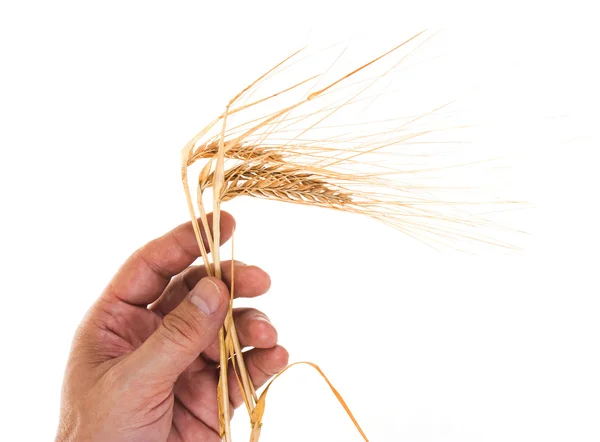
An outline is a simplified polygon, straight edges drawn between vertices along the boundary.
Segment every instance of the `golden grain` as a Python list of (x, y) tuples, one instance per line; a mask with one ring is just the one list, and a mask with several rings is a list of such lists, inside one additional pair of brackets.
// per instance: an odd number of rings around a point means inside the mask
[[(500, 201), (445, 200), (442, 196), (450, 187), (437, 184), (437, 174), (449, 168), (432, 165), (425, 167), (410, 163), (411, 154), (403, 152), (403, 148), (420, 143), (422, 139), (447, 129), (410, 131), (408, 127), (445, 107), (438, 106), (423, 114), (402, 120), (391, 118), (384, 120), (385, 128), (364, 133), (372, 123), (324, 125), (332, 116), (349, 107), (372, 100), (363, 94), (379, 79), (390, 73), (405, 56), (373, 80), (359, 82), (359, 91), (316, 108), (311, 106), (329, 98), (335, 92), (344, 92), (349, 79), (373, 67), (418, 37), (419, 33), (394, 48), (315, 90), (321, 76), (312, 76), (260, 99), (244, 104), (264, 81), (284, 69), (300, 51), (283, 60), (245, 88), (228, 103), (224, 112), (201, 131), (182, 150), (182, 178), (188, 207), (203, 260), (210, 276), (221, 277), (218, 237), (221, 203), (243, 196), (328, 208), (368, 216), (387, 224), (414, 238), (452, 247), (462, 240), (505, 247), (510, 245), (481, 234), (473, 229), (494, 225), (483, 215), (474, 216), (464, 207), (484, 207), (490, 203), (497, 205)], [(259, 398), (246, 368), (231, 312), (234, 289), (232, 285), (229, 313), (219, 334), (220, 360), (220, 377), (218, 391), (220, 433), (224, 442), (231, 442), (227, 376), (227, 366), (232, 363), (250, 418), (251, 442), (258, 441), (269, 383)], [(314, 79), (314, 83), (299, 101), (284, 105), (259, 117), (250, 117), (232, 127), (228, 127), (229, 117), (236, 117), (259, 105), (309, 85)], [(197, 180), (197, 204), (194, 208), (188, 177), (188, 168), (201, 160), (205, 161)], [(366, 442), (367, 437), (337, 391), (316, 365), (309, 363), (323, 376)], [(209, 230), (204, 195), (211, 187), (213, 191), (213, 210), (214, 232)], [(208, 238), (209, 250), (203, 246), (202, 233)], [(360, 126), (361, 134), (353, 134), (352, 129)], [(210, 250), (213, 254), (213, 263), (207, 258)], [(395, 165), (390, 158), (401, 159)], [(504, 200), (503, 205), (516, 203)], [(423, 153), (413, 155), (419, 159)]]

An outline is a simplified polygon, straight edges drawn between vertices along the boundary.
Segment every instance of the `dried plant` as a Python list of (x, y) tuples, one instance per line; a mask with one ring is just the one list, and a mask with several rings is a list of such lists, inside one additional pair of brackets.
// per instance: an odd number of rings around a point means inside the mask
[[(443, 197), (450, 188), (439, 183), (438, 174), (466, 165), (439, 165), (422, 148), (438, 143), (427, 138), (451, 129), (412, 129), (419, 123), (445, 107), (441, 106), (414, 117), (348, 123), (342, 114), (353, 107), (373, 104), (380, 94), (367, 94), (381, 79), (394, 74), (397, 67), (414, 49), (398, 58), (401, 49), (418, 40), (418, 34), (384, 54), (324, 85), (326, 74), (314, 75), (260, 98), (252, 98), (265, 83), (293, 66), (302, 51), (298, 51), (279, 63), (240, 92), (227, 104), (225, 111), (190, 141), (182, 151), (182, 176), (188, 207), (204, 262), (214, 276), (222, 277), (218, 241), (221, 204), (241, 195), (332, 209), (366, 215), (389, 225), (429, 245), (459, 248), (465, 242), (489, 244), (509, 249), (513, 246), (483, 233), (498, 226), (482, 215), (492, 206), (516, 204), (510, 201), (472, 199), (469, 186), (459, 189), (467, 192), (467, 198), (449, 200)], [(227, 376), (228, 363), (233, 365), (251, 421), (251, 441), (258, 441), (269, 384), (258, 398), (245, 366), (231, 311), (234, 289), (232, 285), (230, 311), (219, 334), (221, 375), (218, 390), (221, 436), (224, 441), (231, 442)], [(201, 160), (205, 162), (197, 176), (195, 205), (187, 170)], [(206, 193), (211, 188), (214, 232), (209, 229), (205, 206)], [(248, 118), (237, 124), (229, 124), (233, 119), (258, 108), (263, 110), (258, 117)], [(339, 394), (325, 378), (365, 440), (365, 435)], [(392, 60), (372, 77), (358, 78), (386, 60)], [(209, 239), (210, 249), (206, 250), (201, 239), (201, 231)], [(296, 98), (282, 106), (278, 100), (294, 94)], [(414, 158), (430, 162), (425, 166)], [(207, 257), (211, 251), (213, 262)]]

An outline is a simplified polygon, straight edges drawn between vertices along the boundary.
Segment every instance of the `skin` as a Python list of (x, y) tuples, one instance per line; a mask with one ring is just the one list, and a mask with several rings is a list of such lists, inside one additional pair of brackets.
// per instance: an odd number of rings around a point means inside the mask
[[(217, 405), (218, 357), (217, 334), (227, 312), (231, 274), (231, 262), (223, 262), (224, 281), (207, 277), (204, 267), (190, 266), (200, 255), (191, 223), (186, 223), (140, 248), (122, 266), (84, 318), (75, 335), (64, 378), (59, 428), (56, 441), (145, 441), (194, 441), (219, 442)], [(288, 364), (288, 352), (277, 344), (277, 332), (263, 313), (251, 308), (237, 308), (234, 313), (241, 346), (253, 348), (245, 352), (247, 368), (256, 387), (260, 386)], [(235, 262), (235, 297), (255, 297), (264, 294), (270, 287), (270, 276), (259, 268)], [(229, 366), (230, 404), (232, 410), (244, 403), (235, 375)], [(235, 224), (230, 214), (221, 212), (221, 244), (231, 237)]]

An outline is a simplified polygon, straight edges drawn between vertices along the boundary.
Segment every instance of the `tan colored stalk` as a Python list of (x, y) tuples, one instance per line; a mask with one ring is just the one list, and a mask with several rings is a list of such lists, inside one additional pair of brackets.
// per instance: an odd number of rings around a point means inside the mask
[[(226, 125), (227, 112), (228, 108), (223, 119), (221, 138), (217, 155), (213, 184), (214, 191), (213, 204), (213, 245), (212, 252), (215, 276), (221, 280), (222, 276), (220, 258), (220, 201), (219, 194), (224, 182), (224, 133)], [(229, 399), (228, 376), (228, 354), (225, 342), (225, 330), (227, 325), (225, 323), (219, 332), (220, 376), (218, 385), (220, 398), (219, 403), (219, 417), (221, 436), (224, 442), (231, 442), (230, 414)], [(226, 322), (231, 319), (231, 304), (230, 304)]]
[[(250, 415), (253, 412), (255, 403), (259, 400), (246, 367), (234, 320), (232, 315), (233, 301), (235, 290), (235, 263), (232, 258), (231, 265), (231, 290), (229, 315), (232, 317), (224, 323), (230, 328), (226, 331), (231, 335), (233, 349), (232, 364), (239, 382), (242, 388), (241, 389), (247, 409)], [(234, 235), (232, 235), (232, 257), (234, 254)]]

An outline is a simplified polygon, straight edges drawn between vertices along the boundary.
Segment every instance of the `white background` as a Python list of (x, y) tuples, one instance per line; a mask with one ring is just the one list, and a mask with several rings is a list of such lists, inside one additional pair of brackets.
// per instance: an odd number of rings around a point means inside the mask
[[(272, 318), (292, 359), (318, 362), (342, 393), (372, 441), (600, 441), (600, 309), (598, 276), (597, 151), (598, 98), (597, 25), (586, 2), (496, 2), (484, 7), (483, 2), (343, 2), (82, 2), (2, 1), (0, 8), (0, 255), (3, 309), (1, 324), (1, 441), (52, 440), (57, 423), (60, 385), (71, 337), (80, 319), (122, 261), (140, 245), (188, 218), (178, 173), (179, 150), (240, 88), (301, 44), (314, 41), (360, 42), (379, 53), (423, 28), (438, 30), (432, 45), (448, 68), (433, 73), (468, 96), (485, 129), (485, 144), (511, 160), (513, 188), (535, 207), (515, 221), (531, 234), (521, 243), (525, 251), (509, 254), (485, 251), (476, 256), (434, 251), (368, 219), (260, 201), (240, 200), (227, 207), (237, 217), (236, 256), (245, 262), (263, 266), (272, 275), (273, 288), (265, 298), (254, 302)], [(307, 368), (297, 368), (281, 378), (269, 394), (262, 441), (357, 441), (361, 439), (323, 382)], [(246, 440), (246, 422), (242, 411), (235, 420), (236, 440)]]

